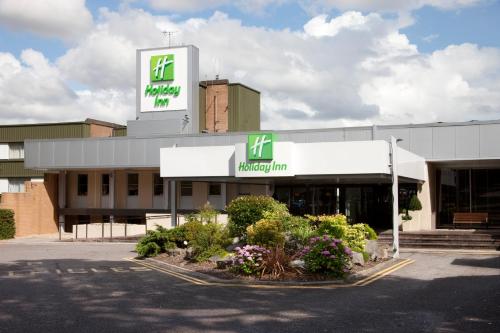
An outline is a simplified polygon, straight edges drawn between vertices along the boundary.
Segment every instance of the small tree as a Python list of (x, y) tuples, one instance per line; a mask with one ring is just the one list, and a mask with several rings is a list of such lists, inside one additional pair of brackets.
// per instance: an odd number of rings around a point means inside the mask
[(412, 197), (411, 197), (407, 208), (405, 209), (406, 211), (405, 215), (402, 216), (402, 219), (405, 221), (411, 220), (413, 218), (409, 215), (409, 211), (420, 211), (422, 208), (421, 202), (420, 201), (417, 196), (418, 195), (412, 195)]
[(15, 234), (15, 228), (14, 213), (12, 210), (8, 209), (0, 209), (0, 240), (5, 239), (14, 238)]

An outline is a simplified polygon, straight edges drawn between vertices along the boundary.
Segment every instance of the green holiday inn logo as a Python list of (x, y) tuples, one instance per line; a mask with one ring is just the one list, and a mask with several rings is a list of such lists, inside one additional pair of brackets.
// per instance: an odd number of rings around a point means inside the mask
[(144, 97), (154, 97), (154, 108), (166, 108), (169, 106), (171, 98), (177, 98), (181, 92), (181, 86), (177, 85), (173, 85), (169, 82), (165, 84), (152, 84), (165, 81), (174, 81), (174, 54), (167, 54), (165, 55), (159, 55), (151, 56), (150, 61), (150, 78), (151, 84), (146, 85), (144, 92)]
[(251, 162), (240, 161), (237, 167), (237, 170), (251, 175), (250, 173), (260, 172), (266, 174), (273, 173), (277, 175), (288, 170), (288, 163), (280, 163), (273, 160), (273, 148), (276, 137), (273, 133), (260, 133), (258, 134), (252, 134), (248, 135), (247, 146), (247, 159)]
[(260, 134), (252, 134), (248, 135), (247, 149), (248, 153), (248, 160), (273, 160), (273, 149), (274, 135), (270, 133), (262, 133)]
[(150, 74), (151, 82), (170, 81), (174, 80), (174, 54), (168, 54), (166, 55), (155, 55), (150, 58)]

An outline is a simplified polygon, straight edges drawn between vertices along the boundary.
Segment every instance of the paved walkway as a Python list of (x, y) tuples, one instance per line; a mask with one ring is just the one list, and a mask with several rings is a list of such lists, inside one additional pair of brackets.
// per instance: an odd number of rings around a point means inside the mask
[(310, 290), (274, 288), (265, 289), (198, 285), (122, 259), (133, 256), (133, 244), (87, 243), (1, 243), (0, 248), (0, 332), (68, 332), (136, 331), (197, 332), (445, 332), (500, 332), (500, 255), (475, 255), (455, 253), (402, 253), (403, 257), (411, 258), (414, 262), (368, 285), (348, 288)]

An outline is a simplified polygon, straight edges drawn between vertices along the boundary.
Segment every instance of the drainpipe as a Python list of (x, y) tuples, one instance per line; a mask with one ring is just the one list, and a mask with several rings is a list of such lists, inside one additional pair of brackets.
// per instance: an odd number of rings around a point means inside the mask
[(402, 141), (401, 139), (397, 139), (391, 135), (390, 152), (391, 169), (392, 181), (392, 186), (393, 208), (393, 258), (399, 258), (399, 206), (398, 197), (399, 193), (398, 182), (397, 156), (397, 142)]
[[(66, 171), (60, 171), (58, 175), (58, 204), (59, 210), (62, 209), (66, 208)], [(59, 240), (63, 239), (62, 238), (62, 233), (65, 226), (65, 215), (59, 212), (58, 216), (59, 230)]]
[(171, 221), (171, 227), (175, 227), (177, 224), (177, 188), (176, 184), (177, 185), (175, 180), (171, 180), (170, 183), (170, 201)]

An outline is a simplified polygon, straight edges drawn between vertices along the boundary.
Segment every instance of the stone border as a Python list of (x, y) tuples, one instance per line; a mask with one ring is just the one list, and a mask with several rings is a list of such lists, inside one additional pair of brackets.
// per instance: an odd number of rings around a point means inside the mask
[(256, 281), (228, 280), (222, 279), (206, 274), (190, 270), (186, 268), (166, 263), (153, 258), (148, 258), (140, 260), (133, 258), (127, 258), (126, 260), (145, 266), (189, 282), (194, 284), (201, 285), (233, 286), (246, 287), (297, 288), (304, 288), (311, 287), (324, 288), (329, 287), (331, 288), (342, 287), (365, 286), (415, 261), (411, 259), (391, 259), (376, 266), (351, 275), (345, 279), (341, 279), (325, 281)]

